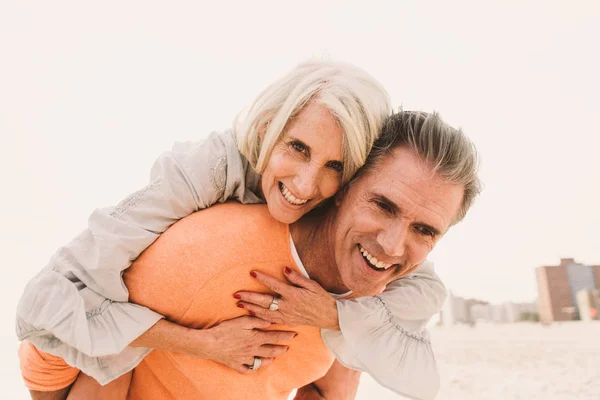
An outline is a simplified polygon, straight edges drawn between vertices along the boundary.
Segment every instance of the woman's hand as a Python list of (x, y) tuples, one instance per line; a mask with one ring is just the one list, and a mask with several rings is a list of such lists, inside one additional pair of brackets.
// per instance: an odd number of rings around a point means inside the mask
[(224, 321), (214, 327), (206, 329), (196, 329), (185, 327), (163, 319), (159, 321), (129, 345), (135, 347), (145, 347), (186, 354), (195, 357), (217, 361), (241, 373), (249, 373), (254, 371), (250, 368), (254, 363), (254, 357), (261, 357), (261, 368), (271, 363), (273, 359), (287, 351), (289, 342), (298, 334), (292, 331), (272, 330), (266, 330), (272, 323), (250, 316), (244, 316)]
[(250, 373), (254, 371), (250, 368), (254, 363), (254, 357), (261, 357), (261, 369), (272, 362), (274, 358), (286, 352), (290, 341), (298, 334), (292, 331), (270, 330), (263, 330), (273, 325), (269, 322), (250, 316), (243, 316), (223, 322), (209, 329), (198, 331), (204, 335), (208, 335), (209, 339), (203, 346), (200, 357), (210, 359), (223, 364), (241, 373)]
[(271, 295), (247, 291), (240, 291), (235, 294), (235, 298), (241, 300), (238, 305), (243, 308), (247, 309), (250, 313), (264, 320), (279, 324), (296, 326), (307, 325), (322, 328), (339, 330), (337, 307), (334, 298), (316, 282), (304, 277), (300, 274), (286, 267), (284, 273), (290, 284), (281, 281), (270, 276), (257, 271), (251, 273), (257, 280), (277, 294), (277, 305), (278, 309), (274, 311), (269, 308), (275, 296)]

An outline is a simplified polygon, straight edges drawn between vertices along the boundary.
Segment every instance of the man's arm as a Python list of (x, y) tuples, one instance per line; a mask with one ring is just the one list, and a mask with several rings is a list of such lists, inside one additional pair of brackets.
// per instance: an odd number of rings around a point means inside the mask
[(351, 370), (345, 367), (336, 360), (335, 360), (326, 375), (311, 384), (298, 389), (297, 393), (294, 400), (351, 400), (355, 398), (358, 388), (360, 380), (360, 371)]

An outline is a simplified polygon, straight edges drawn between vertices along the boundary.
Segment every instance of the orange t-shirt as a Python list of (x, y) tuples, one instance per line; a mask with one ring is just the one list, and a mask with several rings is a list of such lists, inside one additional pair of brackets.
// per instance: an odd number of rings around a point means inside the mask
[[(241, 205), (234, 202), (215, 206), (187, 217), (175, 224), (141, 255), (124, 274), (124, 280), (130, 292), (130, 301), (150, 308), (162, 314), (170, 321), (196, 328), (209, 328), (225, 320), (248, 314), (237, 306), (233, 294), (241, 289), (268, 293), (267, 289), (249, 275), (251, 270), (260, 270), (284, 281), (283, 270), (285, 266), (298, 269), (292, 257), (289, 227), (274, 220), (264, 205)], [(286, 399), (292, 390), (317, 380), (327, 372), (334, 359), (323, 342), (318, 327), (298, 326), (293, 328), (299, 335), (289, 343), (289, 350), (268, 366), (245, 376), (214, 361), (197, 359), (190, 356), (158, 350), (153, 351), (135, 368), (129, 393), (129, 399), (160, 399), (171, 398), (218, 399), (227, 400)], [(288, 327), (274, 325), (272, 329), (292, 329)]]

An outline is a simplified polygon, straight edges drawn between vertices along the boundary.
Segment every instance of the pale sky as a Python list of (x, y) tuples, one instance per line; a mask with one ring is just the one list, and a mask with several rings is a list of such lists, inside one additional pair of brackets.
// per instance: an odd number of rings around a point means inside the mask
[(310, 56), (326, 56), (360, 65), (377, 78), (388, 90), (395, 105), (407, 109), (436, 110), (451, 124), (462, 127), (480, 150), (485, 190), (464, 222), (452, 229), (430, 256), (443, 280), (455, 294), (493, 301), (531, 301), (537, 296), (534, 267), (558, 263), (560, 257), (573, 257), (582, 263), (600, 264), (600, 215), (598, 211), (600, 166), (598, 161), (600, 92), (598, 41), (600, 34), (600, 8), (596, 1), (496, 1), (486, 2), (330, 1), (276, 2), (256, 1), (174, 2), (123, 1), (85, 2), (78, 1), (30, 2), (4, 0), (0, 6), (0, 168), (4, 190), (0, 202), (0, 240), (6, 274), (0, 286), (7, 319), (1, 325), (4, 336), (12, 335), (12, 318), (18, 298), (27, 280), (45, 265), (53, 252), (85, 227), (88, 214), (95, 208), (114, 204), (146, 183), (153, 160), (176, 140), (196, 140), (231, 125), (232, 119), (264, 86)]

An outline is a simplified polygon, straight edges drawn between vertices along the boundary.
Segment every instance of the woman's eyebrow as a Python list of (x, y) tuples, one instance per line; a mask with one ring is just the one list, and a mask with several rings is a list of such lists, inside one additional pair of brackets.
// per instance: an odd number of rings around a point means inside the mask
[[(305, 141), (294, 136), (288, 135), (287, 140), (291, 142), (298, 142), (303, 145), (306, 149), (308, 154), (310, 155), (312, 150), (310, 145), (308, 145)], [(333, 160), (329, 160), (329, 162), (338, 162), (342, 164), (343, 165), (344, 164), (343, 160), (339, 159), (331, 159)]]
[(288, 140), (294, 142), (298, 142), (304, 146), (309, 152), (311, 151), (311, 147), (304, 141), (303, 140), (293, 136), (288, 136)]

